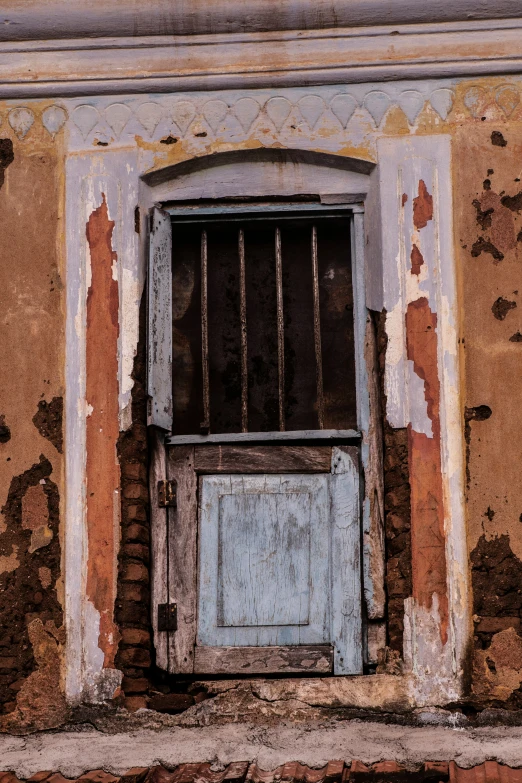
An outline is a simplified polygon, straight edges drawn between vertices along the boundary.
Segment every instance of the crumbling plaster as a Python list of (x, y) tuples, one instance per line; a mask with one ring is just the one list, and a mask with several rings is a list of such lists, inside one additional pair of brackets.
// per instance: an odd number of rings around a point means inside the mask
[[(53, 139), (41, 124), (33, 129), (31, 144), (24, 143), (11, 123), (2, 125), (1, 158), (3, 164), (0, 203), (2, 216), (0, 282), (2, 349), (0, 356), (0, 415), (7, 430), (0, 445), (0, 602), (1, 622), (0, 683), (3, 712), (0, 722), (3, 729), (15, 726), (40, 727), (59, 724), (64, 717), (63, 673), (64, 630), (62, 613), (64, 590), (61, 555), (64, 538), (64, 460), (61, 447), (62, 401), (65, 390), (64, 341), (65, 288), (63, 229), (64, 217), (63, 138)], [(0, 113), (6, 117), (9, 107), (2, 103)], [(36, 104), (35, 108), (40, 112), (46, 105)], [(12, 154), (6, 152), (12, 143)]]
[[(416, 262), (417, 275), (410, 274), (411, 247), (399, 261), (407, 271), (405, 304), (414, 300), (415, 286), (426, 287), (438, 314), (435, 329), (446, 347), (438, 350), (438, 375), (445, 407), (441, 453), (449, 472), (444, 474), (444, 535), (457, 523), (446, 545), (446, 560), (450, 565), (449, 606), (462, 608), (460, 623), (454, 620), (458, 664), (444, 652), (449, 677), (461, 677), (467, 639), (465, 541), (459, 460), (462, 456), (463, 406), (459, 391), (456, 302), (463, 302), (466, 348), (464, 403), (468, 406), (489, 405), (494, 413), (487, 422), (471, 422), (471, 437), (487, 426), (491, 445), (470, 448), (469, 524), (471, 550), (481, 534), (509, 533), (514, 553), (520, 554), (516, 459), (506, 465), (503, 437), (517, 425), (516, 395), (501, 395), (517, 372), (517, 310), (512, 306), (501, 320), (490, 311), (500, 296), (515, 302), (516, 247), (509, 246), (501, 263), (486, 253), (473, 257), (470, 250), (478, 235), (476, 201), (488, 175), (496, 192), (516, 193), (508, 182), (516, 168), (518, 118), (522, 115), (519, 80), (501, 77), (461, 82), (448, 80), (326, 87), (141, 96), (108, 96), (10, 104), (0, 107), (3, 134), (14, 140), (15, 161), (7, 170), (0, 198), (9, 198), (14, 210), (12, 224), (18, 223), (20, 204), (31, 205), (28, 221), (32, 221), (42, 173), (28, 169), (22, 186), (13, 174), (20, 161), (52, 160), (55, 168), (46, 199), (58, 211), (38, 240), (51, 235), (53, 282), (63, 279), (62, 233), (56, 229), (66, 212), (67, 291), (66, 364), (60, 339), (47, 340), (50, 332), (61, 335), (64, 303), (59, 281), (53, 293), (58, 304), (36, 308), (33, 279), (13, 280), (13, 275), (36, 275), (41, 288), (44, 270), (33, 262), (35, 243), (20, 254), (21, 263), (2, 268), (7, 277), (4, 287), (18, 308), (25, 289), (27, 326), (22, 333), (35, 341), (30, 355), (16, 330), (5, 367), (25, 368), (23, 378), (6, 373), (12, 388), (1, 411), (13, 437), (0, 448), (13, 455), (2, 491), (5, 498), (10, 478), (34, 464), (40, 452), (49, 455), (58, 484), (63, 489), (62, 460), (57, 449), (32, 422), (43, 394), (47, 403), (66, 392), (66, 433), (64, 449), (67, 474), (65, 517), (66, 534), (67, 698), (72, 703), (103, 700), (117, 694), (121, 678), (99, 636), (101, 613), (83, 587), (93, 573), (86, 525), (86, 426), (92, 413), (86, 395), (87, 296), (93, 277), (86, 227), (104, 204), (111, 224), (112, 275), (118, 290), (117, 379), (118, 405), (106, 420), (113, 433), (130, 427), (131, 374), (138, 338), (139, 301), (143, 289), (146, 246), (146, 210), (142, 209), (139, 236), (134, 229), (140, 175), (192, 158), (230, 150), (271, 146), (310, 149), (382, 163), (386, 158), (385, 144), (415, 139), (415, 154), (421, 162), (436, 149), (437, 165), (443, 165), (446, 191), (437, 208), (443, 220), (451, 202), (450, 147), (454, 168), (452, 180), (459, 238), (459, 291), (448, 310), (446, 291), (429, 288), (429, 273), (436, 281), (440, 268), (430, 270), (430, 243)], [(439, 597), (426, 605), (427, 616), (408, 602), (407, 664), (429, 657), (438, 666), (439, 647), (419, 651), (414, 640), (430, 627), (430, 645), (441, 633)], [(406, 363), (412, 415), (388, 419), (393, 427), (413, 425), (428, 438), (434, 432), (425, 415), (425, 378)], [(383, 288), (375, 280), (367, 306), (375, 310), (388, 309), (389, 362), (392, 366), (406, 349), (403, 323), (392, 314), (397, 300), (385, 300)], [(100, 567), (110, 585), (116, 585), (119, 508), (116, 490), (106, 489), (105, 506), (114, 512), (104, 523), (115, 541)], [(421, 665), (415, 686), (404, 691), (404, 704), (438, 702), (461, 695), (461, 686), (451, 685), (431, 692), (421, 684), (427, 679), (426, 665)], [(33, 389), (38, 368), (47, 385), (27, 402), (17, 389)], [(493, 509), (488, 494), (493, 475), (505, 483), (505, 492), (494, 489), (501, 505)], [(451, 221), (443, 229), (445, 263), (452, 262)], [(503, 131), (508, 144), (504, 147), (491, 143), (492, 131)], [(496, 380), (500, 403), (484, 399)], [(412, 184), (407, 210), (419, 193), (419, 176)], [(491, 291), (492, 275), (475, 272), (486, 264), (495, 274), (495, 291)], [(8, 255), (23, 241), (10, 241)], [(11, 568), (17, 552), (6, 553)], [(501, 183), (486, 171), (492, 167)], [(516, 219), (517, 211), (504, 206)]]

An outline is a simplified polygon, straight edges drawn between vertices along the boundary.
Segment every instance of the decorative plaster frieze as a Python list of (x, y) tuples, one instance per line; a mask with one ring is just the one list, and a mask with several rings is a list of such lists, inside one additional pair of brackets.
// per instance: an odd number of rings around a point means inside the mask
[(400, 107), (413, 127), (425, 105), (429, 105), (441, 120), (446, 120), (453, 106), (454, 94), (450, 87), (424, 83), (411, 90), (408, 85), (390, 85), (378, 90), (375, 85), (362, 85), (355, 87), (348, 92), (334, 87), (320, 88), (312, 92), (301, 89), (274, 91), (230, 91), (215, 94), (195, 93), (172, 96), (155, 95), (149, 99), (123, 98), (114, 103), (102, 98), (76, 105), (68, 101), (73, 137), (79, 133), (84, 142), (95, 143), (95, 139), (102, 143), (123, 142), (138, 135), (149, 141), (157, 141), (169, 135), (180, 141), (189, 137), (232, 137), (237, 140), (257, 130), (266, 133), (282, 135), (295, 131), (295, 135), (319, 135), (327, 128), (329, 134), (342, 135), (345, 129), (370, 131), (380, 128), (387, 113), (392, 107)]
[(490, 119), (494, 116), (511, 118), (522, 110), (520, 81), (493, 86), (471, 83), (456, 106), (456, 81), (434, 81), (352, 85), (349, 89), (332, 86), (317, 88), (312, 92), (303, 88), (272, 91), (263, 90), (183, 93), (168, 95), (100, 97), (88, 99), (69, 99), (50, 105), (42, 111), (30, 102), (9, 109), (6, 120), (20, 140), (30, 138), (31, 129), (41, 124), (53, 138), (64, 128), (68, 128), (72, 149), (88, 149), (94, 146), (134, 145), (136, 136), (149, 141), (160, 141), (170, 136), (175, 141), (201, 139), (200, 145), (216, 139), (239, 142), (253, 135), (305, 141), (307, 145), (321, 138), (321, 146), (332, 148), (346, 140), (346, 130), (353, 138), (383, 132), (386, 118), (392, 108), (400, 108), (413, 130), (426, 107), (442, 122), (467, 116)]

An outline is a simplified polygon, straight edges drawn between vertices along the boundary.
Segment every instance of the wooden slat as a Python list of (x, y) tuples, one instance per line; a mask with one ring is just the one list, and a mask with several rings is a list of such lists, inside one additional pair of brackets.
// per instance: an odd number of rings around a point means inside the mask
[(361, 433), (357, 430), (345, 430), (330, 429), (326, 430), (298, 430), (281, 432), (275, 431), (268, 432), (228, 433), (204, 435), (190, 435), (166, 436), (165, 441), (166, 445), (187, 445), (191, 444), (198, 445), (255, 442), (294, 441), (312, 440), (321, 441), (333, 441), (337, 440), (360, 441)]
[(163, 480), (166, 474), (166, 450), (163, 440), (163, 432), (154, 426), (149, 429), (150, 457), (149, 486), (151, 504), (151, 539), (152, 553), (151, 586), (152, 625), (154, 634), (154, 643), (156, 654), (156, 664), (160, 669), (168, 670), (168, 634), (157, 632), (157, 605), (167, 601), (167, 509), (159, 506), (158, 499), (158, 481)]
[(341, 675), (362, 674), (363, 659), (362, 654), (361, 579), (360, 546), (360, 524), (358, 452), (354, 447), (335, 447), (332, 451), (332, 474), (330, 484), (331, 501), (330, 505), (332, 540), (331, 550), (332, 554), (331, 566), (332, 580), (332, 641), (334, 645), (334, 674)]
[(238, 246), (240, 266), (240, 312), (241, 334), (241, 412), (242, 432), (248, 432), (248, 366), (247, 343), (247, 324), (246, 301), (246, 283), (245, 260), (245, 254), (244, 231), (240, 228), (238, 238)]
[(330, 645), (310, 645), (304, 646), (238, 647), (196, 647), (194, 671), (197, 674), (265, 674), (273, 673), (328, 673), (332, 671), (333, 663), (333, 651)]
[(330, 446), (244, 446), (238, 445), (222, 446), (207, 445), (195, 447), (195, 470), (199, 473), (215, 474), (226, 473), (330, 473), (332, 450)]
[(203, 420), (201, 424), (201, 428), (203, 432), (208, 432), (210, 425), (210, 401), (209, 378), (209, 358), (208, 335), (208, 271), (207, 267), (208, 253), (207, 231), (204, 229), (201, 234), (201, 320), (202, 342), (202, 365), (203, 387)]
[(321, 330), (320, 323), (320, 309), (319, 290), (318, 267), (317, 242), (317, 230), (315, 224), (312, 228), (312, 262), (313, 284), (314, 340), (316, 367), (317, 407), (319, 428), (323, 430), (324, 422), (324, 396), (323, 385), (322, 362)]
[(196, 553), (197, 519), (197, 478), (194, 468), (194, 448), (189, 446), (168, 449), (167, 474), (168, 478), (177, 482), (177, 509), (168, 508), (170, 533), (169, 550), (169, 598), (171, 603), (176, 603), (178, 608), (178, 631), (169, 634), (169, 672), (174, 673), (192, 673), (194, 663), (194, 648), (196, 633), (196, 584), (197, 564)]
[(167, 430), (171, 430), (173, 414), (172, 387), (172, 232), (170, 215), (154, 207), (152, 214), (149, 256), (148, 281), (147, 390), (149, 398), (148, 415), (148, 424)]
[(282, 260), (281, 232), (279, 228), (276, 228), (275, 237), (276, 273), (277, 313), (277, 333), (278, 355), (278, 395), (279, 417), (279, 430), (284, 432), (285, 428), (284, 394), (285, 386), (285, 368), (284, 345), (284, 325), (283, 302)]

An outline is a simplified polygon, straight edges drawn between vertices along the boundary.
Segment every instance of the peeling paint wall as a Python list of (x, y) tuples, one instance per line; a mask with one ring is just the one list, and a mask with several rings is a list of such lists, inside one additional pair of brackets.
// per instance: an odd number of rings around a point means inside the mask
[(456, 139), (456, 181), (458, 185), (458, 216), (457, 237), (463, 301), (463, 346), (465, 358), (465, 412), (469, 544), (473, 591), (474, 633), (473, 696), (479, 703), (500, 703), (505, 706), (521, 708), (522, 663), (519, 655), (522, 608), (520, 580), (522, 573), (522, 486), (520, 480), (520, 441), (522, 436), (520, 335), (522, 324), (519, 306), (522, 227), (522, 197), (520, 153), (522, 149), (522, 125), (497, 115), (492, 123), (477, 119), (458, 131)]
[[(150, 558), (143, 304), (148, 207), (168, 196), (195, 198), (214, 181), (216, 197), (238, 188), (233, 166), (221, 165), (217, 178), (191, 176), (189, 161), (223, 152), (270, 148), (315, 151), (378, 164), (371, 181), (379, 219), (367, 222), (366, 305), (380, 321), (378, 338), (383, 390), (384, 504), (386, 639), (379, 637), (380, 668), (374, 685), (355, 680), (341, 686), (344, 707), (389, 705), (401, 710), (470, 698), (475, 705), (522, 706), (522, 488), (518, 453), (522, 435), (520, 256), (522, 249), (522, 81), (513, 79), (441, 80), (334, 86), (76, 98), (0, 107), (7, 120), (0, 126), (1, 308), (4, 340), (0, 358), (0, 625), (0, 697), (3, 729), (22, 730), (60, 725), (70, 704), (126, 700), (128, 708), (163, 703), (151, 691), (159, 687), (171, 711), (190, 706), (195, 724), (211, 712), (219, 721), (229, 714), (225, 688), (217, 705), (198, 707), (199, 694), (174, 693), (187, 687), (155, 677), (150, 632)], [(300, 172), (276, 164), (270, 169), (274, 192), (305, 189)], [(288, 701), (290, 693), (332, 691), (331, 683), (296, 681), (276, 686)], [(186, 165), (173, 182), (146, 185), (140, 177), (176, 164)], [(333, 169), (325, 167), (313, 186), (332, 194)], [(469, 633), (468, 596), (473, 605), (474, 637)], [(362, 174), (352, 171), (353, 181), (368, 185)], [(469, 638), (473, 638), (473, 661), (469, 661)], [(463, 691), (472, 674), (470, 694)]]
[[(63, 517), (64, 473), (62, 446), (62, 419), (64, 387), (64, 344), (63, 165), (64, 151), (60, 140), (54, 140), (42, 125), (34, 129), (29, 140), (3, 123), (0, 141), (0, 209), (2, 228), (0, 232), (0, 316), (2, 343), (0, 354), (0, 600), (0, 730), (26, 730), (61, 725), (66, 711), (63, 682), (64, 635), (62, 558), (64, 527)], [(7, 107), (0, 106), (0, 113), (5, 116)]]

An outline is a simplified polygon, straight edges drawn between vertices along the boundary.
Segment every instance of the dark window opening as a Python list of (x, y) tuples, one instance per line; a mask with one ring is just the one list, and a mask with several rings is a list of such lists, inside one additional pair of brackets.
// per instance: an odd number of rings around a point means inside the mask
[(352, 279), (350, 248), (350, 223), (346, 214), (277, 214), (266, 216), (224, 216), (219, 219), (173, 220), (173, 435), (315, 430), (356, 428), (356, 404)]

